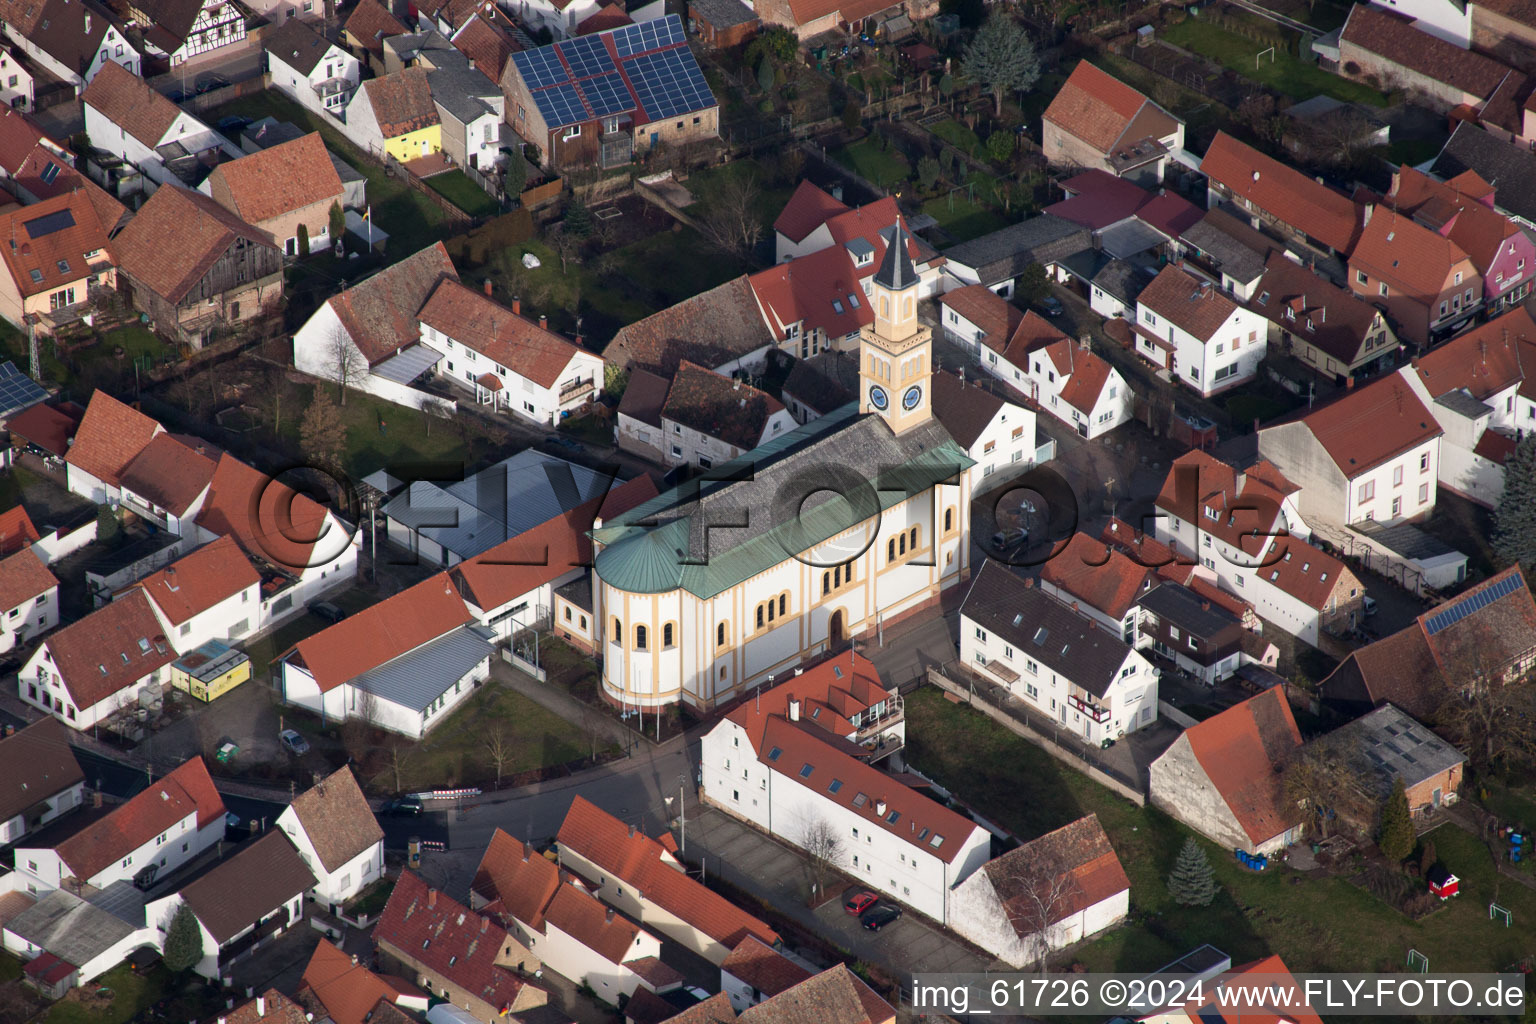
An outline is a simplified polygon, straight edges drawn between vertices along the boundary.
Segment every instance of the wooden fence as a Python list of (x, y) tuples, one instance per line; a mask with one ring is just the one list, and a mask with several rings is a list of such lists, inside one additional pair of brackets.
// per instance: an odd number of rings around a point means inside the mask
[(1085, 774), (1095, 781), (1140, 806), (1145, 806), (1146, 796), (1138, 785), (1134, 785), (1094, 764), (1087, 752), (1059, 744), (1033, 728), (1028, 721), (1017, 717), (989, 702), (973, 690), (950, 679), (936, 669), (930, 667), (927, 671), (927, 681), (972, 706), (1017, 735), (1040, 748), (1061, 762)]
[(525, 190), (518, 197), (520, 205), (530, 210), (557, 200), (562, 191), (564, 186), (563, 178), (555, 177), (549, 180)]
[(203, 93), (184, 98), (183, 105), (195, 114), (201, 114), (236, 99), (263, 92), (267, 89), (270, 83), (270, 73), (262, 75)]

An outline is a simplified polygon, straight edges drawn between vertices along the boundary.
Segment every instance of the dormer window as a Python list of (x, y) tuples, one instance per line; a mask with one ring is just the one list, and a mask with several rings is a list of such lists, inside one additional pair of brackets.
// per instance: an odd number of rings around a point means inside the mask
[(842, 301), (837, 299), (832, 300), (832, 304), (835, 314), (842, 315), (845, 311)]
[(849, 307), (855, 309), (860, 308), (860, 302), (858, 296), (853, 293), (849, 293), (847, 297)]

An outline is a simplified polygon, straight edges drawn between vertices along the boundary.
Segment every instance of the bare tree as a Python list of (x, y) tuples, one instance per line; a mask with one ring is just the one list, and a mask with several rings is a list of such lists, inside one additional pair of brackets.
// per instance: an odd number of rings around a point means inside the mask
[(706, 209), (702, 222), (706, 237), (712, 245), (723, 252), (743, 257), (750, 256), (762, 237), (763, 222), (757, 208), (761, 196), (754, 173), (727, 176), (722, 188)]
[(548, 239), (548, 243), (560, 260), (563, 274), (567, 273), (569, 263), (573, 261), (579, 262), (580, 252), (584, 244), (583, 240), (575, 235), (564, 230), (559, 230), (551, 233)]
[(367, 375), (369, 368), (368, 361), (354, 344), (346, 330), (339, 324), (334, 324), (326, 341), (328, 361), (338, 385), (338, 402), (345, 406), (347, 387), (353, 386)]
[(262, 403), (270, 419), (273, 438), (281, 435), (283, 414), (289, 398), (290, 387), (286, 370), (280, 367), (274, 367), (267, 374), (261, 398)]
[(378, 715), (379, 705), (377, 697), (367, 689), (357, 688), (353, 708), (341, 728), (340, 734), (344, 749), (354, 761), (362, 763), (370, 753), (372, 737)]
[(383, 766), (376, 774), (375, 778), (387, 778), (391, 784), (391, 791), (397, 795), (403, 792), (408, 778), (415, 761), (417, 750), (416, 744), (405, 738), (391, 733), (383, 746)]
[(813, 882), (813, 897), (819, 895), (839, 868), (843, 850), (842, 836), (827, 820), (818, 816), (810, 818), (805, 822), (801, 836), (801, 845), (810, 857)]
[(606, 727), (609, 720), (607, 716), (595, 708), (588, 706), (583, 709), (580, 718), (580, 724), (587, 736), (589, 743), (589, 756), (592, 761), (596, 762), (599, 752), (605, 745), (608, 738)]
[(453, 418), (453, 410), (445, 401), (435, 398), (428, 398), (423, 401), (421, 407), (426, 435), (430, 437), (433, 422), (447, 422)]
[(1536, 760), (1536, 683), (1524, 681), (1510, 684), (1485, 684), (1468, 687), (1464, 692), (1451, 692), (1446, 695), (1436, 717), (1436, 723), (1458, 741), (1458, 745), (1470, 753), (1474, 765), (1482, 769), (1493, 767), (1516, 768)]
[(1350, 821), (1362, 828), (1369, 828), (1373, 822), (1378, 798), (1360, 766), (1343, 746), (1329, 737), (1322, 737), (1297, 749), (1281, 770), (1282, 791), (1315, 827), (1319, 837), (1326, 837), (1333, 826), (1342, 821)]
[(1024, 933), (1029, 958), (1037, 963), (1041, 973), (1045, 974), (1056, 936), (1056, 927), (1082, 892), (1071, 866), (1059, 851), (1037, 847), (1028, 858), (1014, 856), (1008, 859), (1000, 889), (1006, 889), (1009, 904), (1020, 911), (1016, 927)]
[(516, 759), (517, 749), (513, 735), (508, 729), (505, 723), (499, 719), (493, 719), (486, 725), (482, 740), (488, 761), (496, 772), (496, 788), (500, 789), (504, 771)]

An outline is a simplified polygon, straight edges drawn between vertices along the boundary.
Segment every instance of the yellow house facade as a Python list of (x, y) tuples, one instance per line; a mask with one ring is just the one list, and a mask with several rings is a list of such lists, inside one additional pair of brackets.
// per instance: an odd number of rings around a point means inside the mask
[(402, 163), (441, 151), (441, 124), (434, 124), (429, 126), (386, 139), (384, 143), (386, 152)]
[(908, 254), (904, 229), (898, 227), (873, 284), (875, 322), (860, 335), (861, 401), (821, 417), (593, 530), (595, 562), (592, 592), (593, 644), (602, 658), (604, 692), (624, 706), (653, 707), (682, 701), (704, 710), (733, 699), (752, 686), (899, 617), (938, 602), (941, 592), (969, 576), (969, 458), (932, 415), (929, 388), (933, 356), (930, 332), (916, 320), (918, 277)]
[(216, 640), (211, 640), (181, 658), (172, 665), (170, 677), (173, 686), (204, 702), (210, 702), (252, 677), (250, 661), (245, 654)]

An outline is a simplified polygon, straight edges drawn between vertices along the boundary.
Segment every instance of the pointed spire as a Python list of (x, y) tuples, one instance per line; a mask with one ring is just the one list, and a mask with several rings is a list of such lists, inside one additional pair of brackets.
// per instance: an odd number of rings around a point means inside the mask
[(881, 265), (874, 278), (876, 284), (893, 291), (901, 291), (913, 287), (917, 282), (917, 274), (909, 253), (909, 236), (899, 218), (895, 225)]

